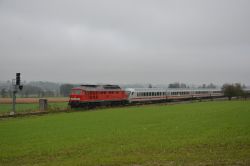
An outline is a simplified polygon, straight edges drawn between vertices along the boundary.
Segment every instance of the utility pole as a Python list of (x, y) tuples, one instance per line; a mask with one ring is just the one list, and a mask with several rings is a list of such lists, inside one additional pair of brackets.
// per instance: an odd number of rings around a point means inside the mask
[(15, 109), (16, 101), (16, 93), (18, 92), (18, 88), (20, 90), (22, 90), (23, 86), (22, 84), (21, 86), (21, 81), (20, 76), (21, 74), (20, 73), (16, 73), (16, 79), (13, 79), (12, 82), (12, 112), (11, 110), (10, 115), (14, 115), (16, 112), (16, 107)]
[[(16, 112), (15, 108), (16, 100), (16, 94), (17, 90), (16, 85), (14, 85), (12, 84), (13, 87), (12, 92), (12, 112), (9, 114), (14, 115)], [(13, 81), (12, 82), (13, 84)]]

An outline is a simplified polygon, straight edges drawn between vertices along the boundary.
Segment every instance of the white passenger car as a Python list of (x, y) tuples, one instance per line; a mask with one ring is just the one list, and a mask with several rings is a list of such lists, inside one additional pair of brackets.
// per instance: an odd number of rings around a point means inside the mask
[(125, 89), (128, 94), (128, 99), (129, 103), (135, 102), (139, 102), (156, 101), (166, 101), (166, 89), (160, 88), (128, 88), (126, 89)]
[(188, 88), (184, 89), (167, 89), (167, 99), (181, 99), (198, 98), (203, 98), (214, 97), (218, 97), (223, 96), (223, 94), (220, 89), (191, 89)]
[(182, 88), (174, 89), (154, 88), (127, 88), (126, 91), (128, 95), (128, 101), (129, 103), (136, 102), (145, 102), (158, 101), (177, 100), (182, 100), (196, 98), (201, 98), (218, 97), (223, 96), (222, 90), (218, 89), (193, 89), (189, 88), (181, 89)]

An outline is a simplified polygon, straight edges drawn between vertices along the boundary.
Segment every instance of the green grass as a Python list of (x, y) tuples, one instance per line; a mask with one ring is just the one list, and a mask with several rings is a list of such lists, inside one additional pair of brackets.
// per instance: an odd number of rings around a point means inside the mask
[(124, 108), (105, 109), (94, 111), (88, 111), (69, 113), (51, 114), (43, 116), (36, 116), (20, 118), (5, 119), (0, 121), (0, 165), (115, 165), (144, 165), (148, 166), (157, 165), (250, 165), (250, 101), (225, 101), (215, 102), (205, 102), (174, 105), (155, 105)]
[[(30, 103), (28, 104), (16, 104), (16, 111), (19, 112), (28, 112), (35, 111), (39, 110), (39, 104), (37, 103)], [(48, 107), (50, 110), (61, 109), (66, 109), (68, 105), (68, 103), (66, 102), (61, 102), (57, 103), (50, 103), (49, 102)], [(12, 109), (12, 104), (0, 104), (0, 114), (3, 113), (10, 112)]]

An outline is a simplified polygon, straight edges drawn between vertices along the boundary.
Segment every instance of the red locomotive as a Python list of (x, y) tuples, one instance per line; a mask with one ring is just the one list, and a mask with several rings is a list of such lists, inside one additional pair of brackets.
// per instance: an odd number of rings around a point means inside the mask
[(79, 87), (73, 88), (71, 93), (70, 96), (69, 104), (72, 108), (81, 107), (86, 107), (86, 108), (104, 105), (113, 105), (124, 104), (127, 100), (128, 96), (125, 91), (121, 89), (118, 85), (82, 85)]

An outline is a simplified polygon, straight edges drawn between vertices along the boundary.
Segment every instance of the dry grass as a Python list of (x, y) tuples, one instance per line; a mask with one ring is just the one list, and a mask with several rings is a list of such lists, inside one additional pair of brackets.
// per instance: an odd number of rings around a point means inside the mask
[[(28, 103), (38, 103), (40, 98), (17, 98), (16, 102), (19, 103), (23, 103), (21, 104)], [(69, 98), (67, 97), (50, 97), (45, 99), (48, 99), (48, 102), (54, 102), (52, 103), (61, 102), (68, 102)], [(0, 98), (0, 104), (8, 104), (12, 103), (12, 98)]]

